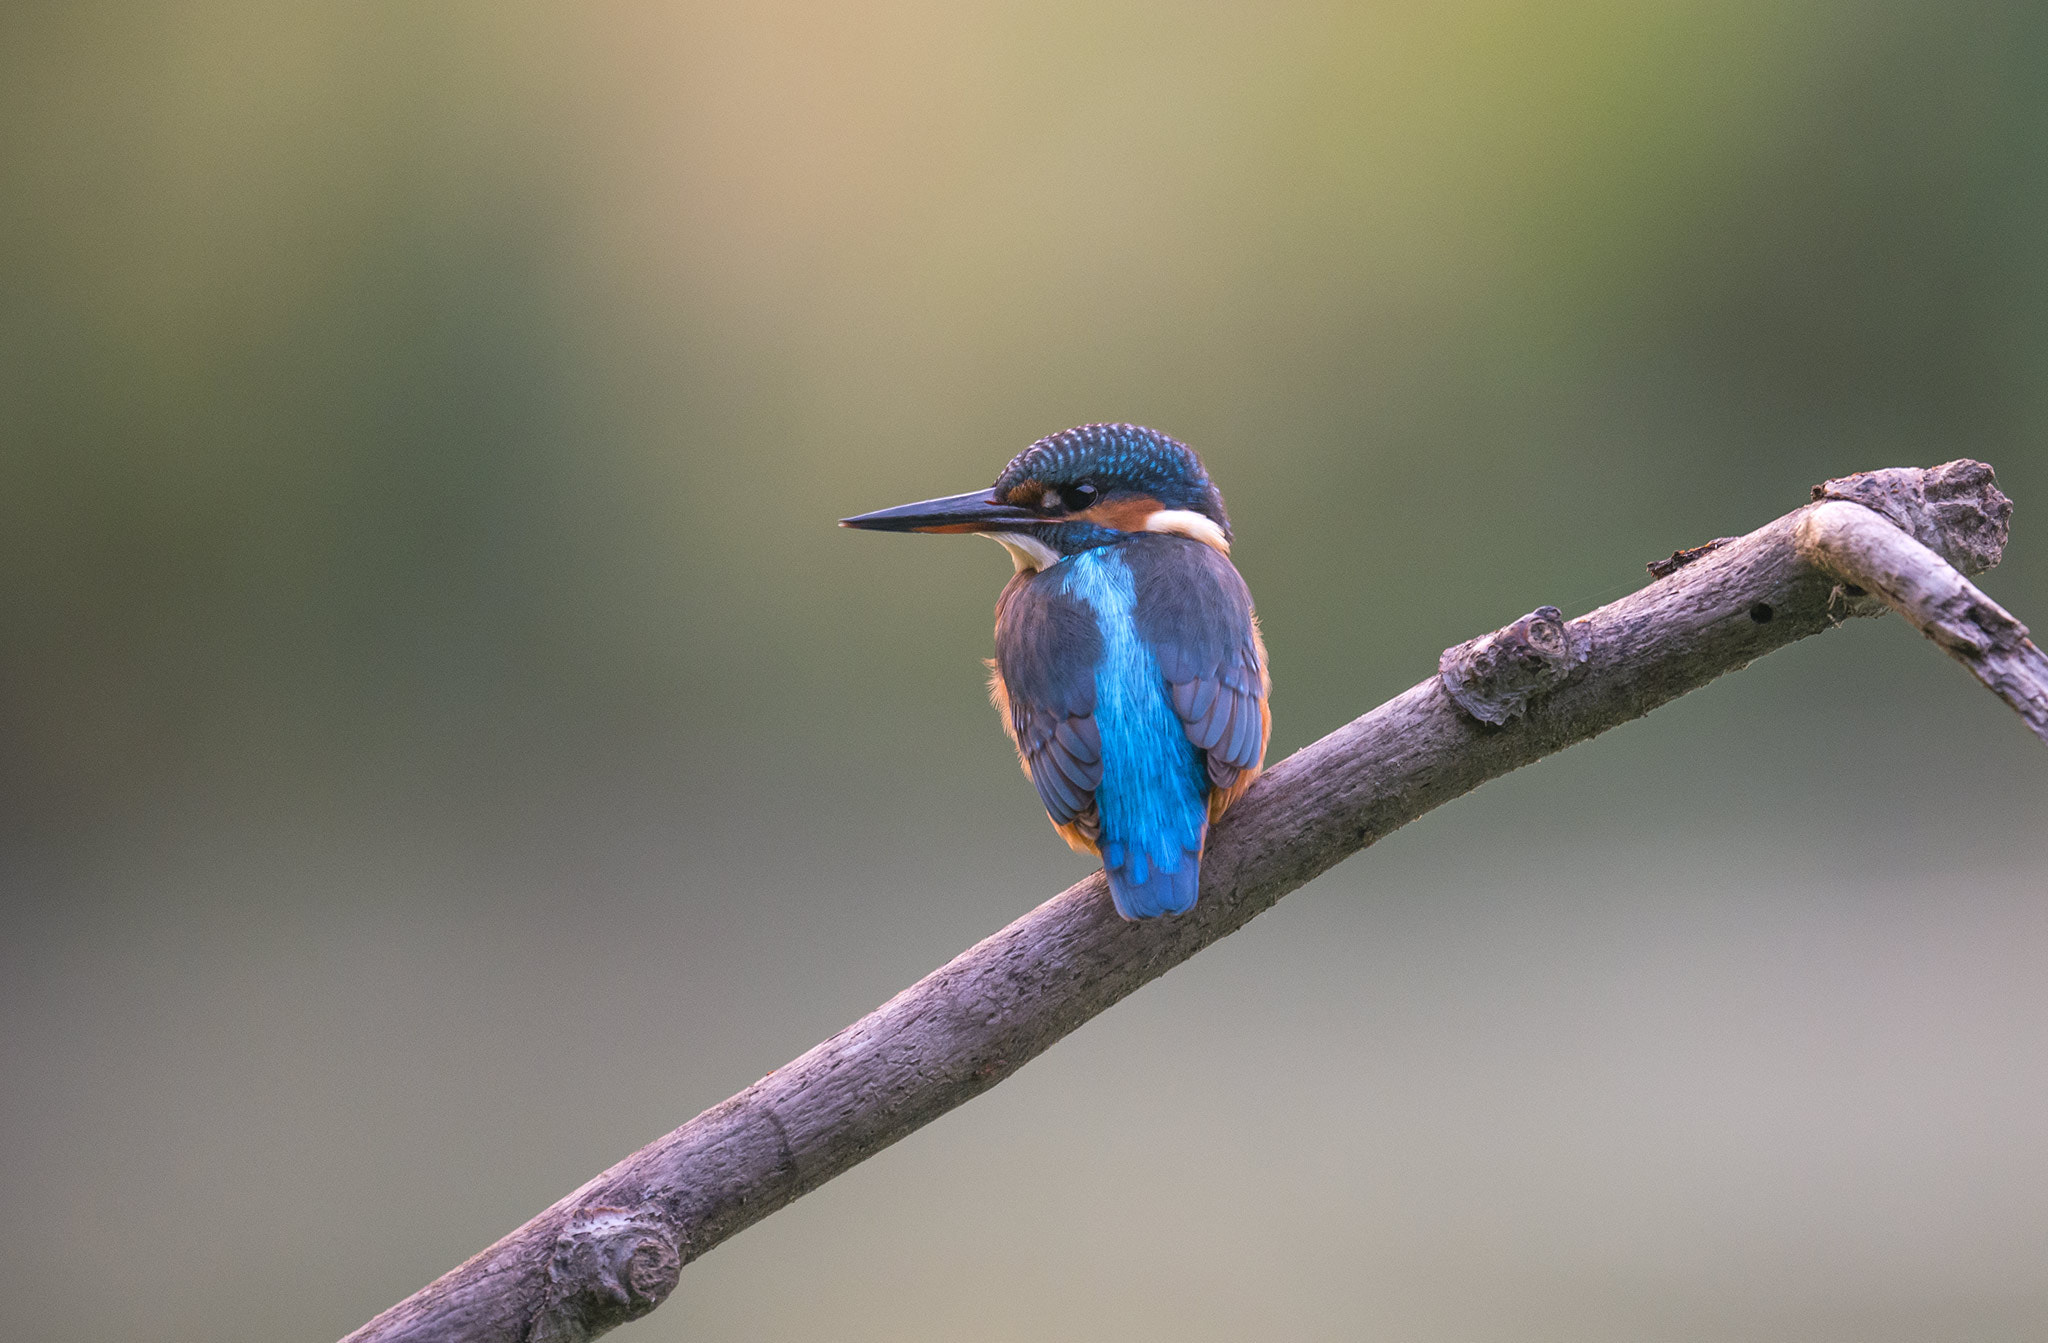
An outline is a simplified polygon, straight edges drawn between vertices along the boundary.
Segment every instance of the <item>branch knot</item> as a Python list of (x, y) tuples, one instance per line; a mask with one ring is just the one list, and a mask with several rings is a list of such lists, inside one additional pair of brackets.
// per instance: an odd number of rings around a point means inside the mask
[(1534, 699), (1564, 683), (1590, 657), (1591, 627), (1585, 620), (1566, 622), (1558, 608), (1544, 605), (1504, 628), (1448, 649), (1440, 657), (1439, 678), (1445, 690), (1464, 711), (1480, 721), (1498, 726), (1523, 713)]
[(555, 1241), (549, 1262), (546, 1298), (528, 1336), (531, 1343), (582, 1343), (616, 1326), (649, 1313), (671, 1293), (678, 1281), (683, 1261), (671, 1225), (651, 1204), (632, 1209), (601, 1205), (583, 1208), (574, 1214)]
[(1992, 467), (1972, 459), (1957, 459), (1929, 469), (1891, 468), (1832, 479), (1812, 488), (1813, 501), (1840, 500), (1860, 504), (1877, 512), (1966, 575), (1982, 574), (1998, 564), (2006, 543), (2013, 504), (1997, 487)]

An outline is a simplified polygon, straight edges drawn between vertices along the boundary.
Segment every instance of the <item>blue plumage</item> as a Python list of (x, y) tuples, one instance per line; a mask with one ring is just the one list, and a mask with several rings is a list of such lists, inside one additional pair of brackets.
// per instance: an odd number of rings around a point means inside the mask
[(1085, 425), (1041, 440), (1011, 461), (992, 488), (848, 518), (843, 525), (882, 530), (982, 532), (1005, 544), (1018, 569), (999, 599), (991, 693), (1050, 819), (1072, 846), (1102, 856), (1115, 909), (1128, 920), (1186, 913), (1197, 901), (1201, 858), (1210, 825), (1259, 774), (1270, 729), (1266, 659), (1246, 586), (1229, 560), (1230, 531), (1221, 496), (1191, 449), (1156, 431), (1132, 425)]
[(1086, 604), (1093, 614), (1102, 649), (1094, 668), (1095, 720), (1101, 740), (1102, 774), (1094, 793), (1099, 822), (1099, 845), (1115, 906), (1126, 919), (1185, 913), (1195, 902), (1200, 852), (1206, 835), (1208, 781), (1202, 759), (1173, 707), (1154, 652), (1139, 635), (1134, 613), (1136, 592), (1132, 573), (1118, 547), (1103, 547), (1079, 553), (1048, 571), (1047, 580), (1060, 582), (1062, 593)]

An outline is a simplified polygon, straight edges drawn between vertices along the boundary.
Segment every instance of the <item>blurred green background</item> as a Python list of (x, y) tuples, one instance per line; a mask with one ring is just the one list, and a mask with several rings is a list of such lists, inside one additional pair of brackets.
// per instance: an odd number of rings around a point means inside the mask
[[(2008, 562), (1983, 583), (2023, 618), (2048, 625), (2048, 16), (2039, 3), (1054, 4), (14, 3), (0, 14), (0, 1287), (9, 1338), (326, 1341), (418, 1287), (621, 1156), (775, 1067), (1087, 870), (1051, 834), (984, 701), (980, 666), (1005, 557), (982, 542), (839, 532), (839, 515), (981, 484), (1035, 436), (1090, 419), (1150, 422), (1200, 448), (1226, 492), (1275, 661), (1276, 759), (1433, 671), (1438, 650), (1550, 601), (1577, 613), (1638, 587), (1644, 560), (1776, 517), (1828, 475), (1970, 455), (1993, 462), (2018, 507)], [(2011, 714), (1896, 619), (1833, 632), (1426, 818), (1077, 1034), (1014, 1080), (705, 1257), (630, 1339), (2034, 1340), (2048, 1308), (2048, 757)]]

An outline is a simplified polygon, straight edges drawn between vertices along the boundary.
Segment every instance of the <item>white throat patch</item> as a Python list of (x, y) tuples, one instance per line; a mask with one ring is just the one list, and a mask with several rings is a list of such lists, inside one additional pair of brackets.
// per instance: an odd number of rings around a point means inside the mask
[(1050, 567), (1059, 562), (1060, 556), (1038, 539), (1027, 534), (991, 531), (976, 534), (985, 536), (1003, 546), (1010, 556), (1016, 572), (1036, 572)]

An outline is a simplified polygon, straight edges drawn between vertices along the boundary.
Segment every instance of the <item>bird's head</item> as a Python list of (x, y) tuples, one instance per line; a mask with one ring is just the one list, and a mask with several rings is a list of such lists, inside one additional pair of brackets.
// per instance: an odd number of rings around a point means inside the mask
[(1135, 533), (1162, 532), (1184, 535), (1229, 554), (1231, 532), (1221, 495), (1192, 449), (1157, 430), (1126, 424), (1090, 424), (1042, 438), (1010, 461), (990, 488), (881, 510), (841, 520), (841, 526), (875, 530), (984, 534), (1004, 544), (1020, 571), (1046, 568), (1079, 551), (1116, 543)]

